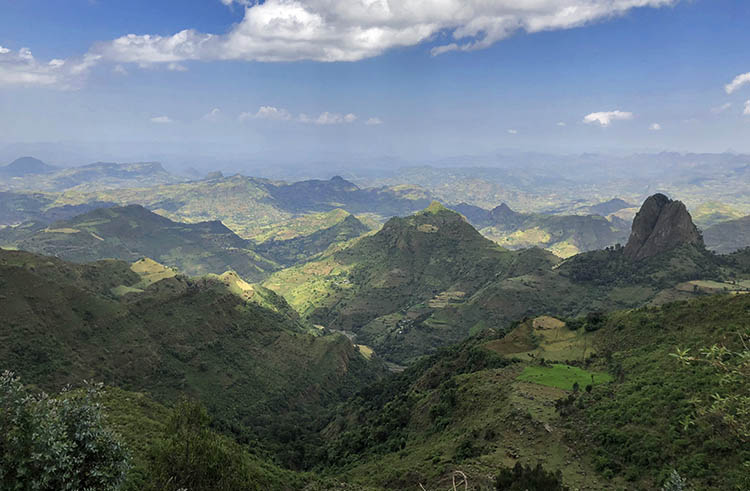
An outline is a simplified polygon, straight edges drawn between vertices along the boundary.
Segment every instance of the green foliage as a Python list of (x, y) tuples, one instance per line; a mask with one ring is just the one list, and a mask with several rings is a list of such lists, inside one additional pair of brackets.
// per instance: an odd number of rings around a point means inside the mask
[(496, 476), (495, 483), (495, 489), (499, 491), (566, 491), (570, 489), (562, 484), (562, 476), (560, 472), (555, 473), (546, 471), (539, 462), (535, 467), (523, 465), (517, 462), (513, 469), (504, 469)]
[[(573, 435), (585, 442), (597, 468), (604, 476), (621, 476), (638, 483), (638, 487), (654, 487), (664, 481), (674, 468), (699, 489), (746, 489), (750, 484), (746, 464), (750, 459), (747, 443), (747, 395), (750, 391), (747, 375), (746, 349), (738, 332), (745, 333), (750, 306), (750, 295), (704, 297), (690, 302), (678, 302), (658, 308), (644, 308), (629, 312), (610, 314), (601, 332), (599, 349), (616, 378), (616, 383), (592, 388), (591, 394), (583, 394), (570, 406), (569, 427)], [(691, 350), (701, 352), (700, 356), (692, 357)], [(686, 346), (675, 352), (675, 345)], [(676, 362), (683, 361), (682, 369)]]
[(241, 447), (233, 441), (210, 430), (209, 426), (210, 418), (205, 408), (198, 403), (182, 399), (174, 409), (166, 425), (161, 439), (155, 442), (150, 451), (150, 479), (145, 489), (157, 491), (177, 491), (181, 489), (196, 491), (231, 490), (235, 491), (254, 490), (281, 489), (284, 478), (289, 479), (292, 474), (277, 471), (275, 475), (270, 467), (266, 468), (260, 465)]
[(131, 262), (146, 256), (190, 275), (219, 274), (232, 269), (249, 281), (259, 281), (279, 267), (274, 261), (266, 259), (255, 252), (253, 243), (241, 238), (220, 222), (179, 223), (154, 213), (137, 204), (123, 207), (101, 208), (52, 225), (13, 243), (19, 249), (37, 253), (51, 255), (74, 262), (90, 262), (106, 258), (113, 258)]
[(314, 429), (326, 406), (336, 403), (382, 375), (381, 362), (366, 360), (343, 334), (309, 335), (307, 327), (283, 313), (270, 310), (232, 292), (223, 282), (209, 278), (192, 280), (179, 276), (158, 281), (138, 293), (116, 298), (108, 289), (116, 285), (141, 280), (125, 263), (110, 261), (88, 265), (78, 265), (21, 252), (0, 251), (0, 282), (2, 286), (3, 320), (0, 324), (0, 364), (15, 368), (26, 380), (50, 391), (86, 378), (99, 377), (125, 389), (149, 392), (155, 400), (168, 405), (185, 393), (204, 401), (219, 430), (235, 436), (242, 442), (261, 440), (263, 446), (277, 453), (286, 465), (302, 467), (307, 450), (316, 446), (298, 436)]
[(99, 399), (101, 386), (89, 386), (80, 391), (64, 391), (56, 397), (32, 393), (10, 371), (0, 374), (0, 489), (21, 491), (28, 490), (70, 491), (87, 490), (116, 490), (123, 481), (127, 467), (127, 454), (116, 435), (105, 424)]

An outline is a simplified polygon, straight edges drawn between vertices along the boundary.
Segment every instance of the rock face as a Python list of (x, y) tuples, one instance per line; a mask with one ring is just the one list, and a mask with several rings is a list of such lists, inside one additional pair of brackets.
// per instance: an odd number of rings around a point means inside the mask
[(631, 234), (624, 251), (625, 256), (634, 260), (641, 260), (675, 248), (684, 244), (692, 244), (703, 245), (702, 237), (685, 206), (682, 202), (672, 200), (661, 194), (655, 194), (646, 200), (633, 221)]

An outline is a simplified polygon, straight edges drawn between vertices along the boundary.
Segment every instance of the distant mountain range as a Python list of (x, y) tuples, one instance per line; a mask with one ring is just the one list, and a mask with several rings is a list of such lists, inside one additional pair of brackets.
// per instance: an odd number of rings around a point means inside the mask
[(184, 181), (184, 179), (169, 173), (158, 162), (130, 163), (113, 163), (99, 162), (77, 167), (60, 168), (49, 165), (33, 157), (22, 157), (7, 165), (0, 167), (0, 190), (12, 191), (59, 192), (75, 188), (81, 190), (104, 189), (122, 187), (145, 187), (168, 183)]
[[(618, 218), (607, 219), (599, 214), (579, 215), (554, 215), (534, 213), (521, 213), (514, 211), (504, 203), (490, 210), (463, 203), (450, 207), (465, 216), (485, 236), (510, 249), (518, 249), (532, 247), (541, 247), (549, 250), (562, 257), (568, 257), (581, 252), (605, 248), (627, 240), (630, 224)], [(611, 210), (608, 215), (630, 205), (624, 202), (619, 203), (610, 201), (601, 205), (599, 211)]]

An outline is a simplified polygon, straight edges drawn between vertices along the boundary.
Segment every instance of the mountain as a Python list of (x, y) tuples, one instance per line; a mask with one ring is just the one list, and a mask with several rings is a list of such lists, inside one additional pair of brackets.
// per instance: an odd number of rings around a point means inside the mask
[(704, 240), (708, 249), (724, 254), (733, 252), (740, 249), (750, 247), (750, 216), (740, 218), (726, 221), (715, 224), (705, 229), (703, 233)]
[(625, 257), (635, 260), (639, 260), (650, 257), (685, 244), (703, 245), (703, 240), (686, 207), (682, 202), (672, 200), (661, 194), (655, 194), (647, 199), (642, 205), (633, 222), (631, 235), (624, 250)]
[(129, 206), (98, 209), (71, 219), (57, 222), (20, 239), (11, 245), (20, 249), (47, 255), (53, 255), (73, 262), (88, 262), (106, 258), (134, 261), (146, 256), (191, 275), (219, 274), (231, 269), (249, 281), (258, 281), (279, 267), (274, 262), (261, 256), (252, 249), (252, 244), (239, 237), (219, 221), (192, 223), (178, 223), (156, 214), (138, 205)]
[[(288, 266), (309, 260), (333, 246), (358, 237), (370, 231), (371, 229), (354, 216), (343, 210), (338, 209), (322, 214), (311, 214), (292, 220), (279, 227), (274, 227), (272, 237), (255, 246), (256, 251), (280, 264)], [(317, 223), (318, 228), (313, 228), (310, 233), (304, 233), (314, 219)]]
[(588, 207), (588, 211), (593, 214), (601, 215), (606, 217), (623, 209), (631, 208), (634, 206), (619, 198), (613, 198), (613, 199), (593, 205)]
[(510, 249), (518, 249), (532, 247), (539, 247), (547, 249), (562, 257), (569, 257), (577, 253), (604, 248), (624, 241), (627, 237), (626, 222), (618, 219), (609, 220), (599, 215), (552, 215), (536, 213), (522, 213), (514, 211), (504, 203), (490, 210), (463, 203), (450, 207), (465, 216), (485, 236)]
[[(78, 192), (120, 188), (147, 187), (183, 181), (183, 179), (169, 173), (158, 162), (115, 163), (98, 162), (82, 166), (63, 168), (62, 169), (49, 166), (42, 167), (38, 164), (31, 164), (33, 169), (45, 169), (41, 172), (19, 174), (16, 179), (0, 180), (0, 188), (4, 187), (13, 191), (28, 191), (61, 192), (72, 190)], [(0, 178), (4, 177), (2, 170), (9, 167), (2, 167), (0, 171)], [(22, 163), (16, 169), (26, 164)]]
[(557, 262), (552, 255), (538, 249), (515, 253), (502, 248), (482, 236), (460, 215), (435, 202), (423, 211), (404, 218), (392, 218), (376, 234), (359, 239), (314, 261), (280, 271), (264, 282), (265, 286), (283, 295), (307, 320), (337, 330), (342, 330), (356, 337), (357, 342), (374, 348), (376, 352), (390, 361), (405, 362), (447, 343), (462, 339), (469, 331), (461, 324), (446, 324), (437, 319), (429, 326), (421, 324), (434, 312), (449, 309), (471, 297), (482, 285), (498, 277), (523, 274), (538, 267), (549, 267)]
[(8, 164), (0, 167), (0, 177), (8, 177), (12, 178), (17, 177), (22, 177), (30, 175), (45, 174), (55, 172), (58, 168), (47, 164), (40, 160), (33, 157), (21, 157)]
[[(320, 457), (348, 482), (385, 489), (410, 489), (416, 481), (425, 489), (449, 489), (456, 468), (462, 470), (474, 489), (494, 489), (492, 480), (499, 470), (519, 464), (540, 465), (552, 473), (558, 472), (566, 487), (583, 490), (624, 489), (660, 490), (673, 469), (694, 489), (748, 489), (750, 478), (744, 464), (749, 458), (747, 421), (741, 416), (748, 406), (749, 381), (743, 356), (747, 356), (747, 334), (737, 332), (750, 310), (750, 295), (720, 295), (646, 308), (605, 313), (574, 319), (535, 317), (514, 323), (509, 329), (489, 329), (411, 366), (403, 372), (364, 389), (339, 408), (322, 434), (326, 443)], [(711, 346), (725, 353), (720, 366), (699, 351)], [(674, 355), (689, 347), (688, 360)]]
[(715, 224), (741, 218), (747, 214), (731, 206), (717, 201), (710, 201), (701, 204), (691, 209), (691, 215), (697, 226), (704, 230)]
[[(255, 292), (230, 288), (231, 278), (188, 278), (148, 262), (133, 265), (113, 260), (76, 264), (25, 252), (0, 250), (0, 308), (3, 314), (0, 326), (0, 368), (11, 368), (27, 382), (52, 391), (86, 380), (99, 380), (129, 390), (148, 392), (158, 402), (171, 404), (183, 395), (203, 401), (216, 421), (214, 427), (247, 442), (257, 438), (286, 458), (295, 459), (294, 428), (305, 429), (322, 409), (382, 374), (378, 361), (365, 359), (344, 335), (323, 333), (283, 314), (284, 308), (273, 310), (254, 300)], [(275, 435), (286, 434), (286, 447)]]
[(401, 186), (370, 188), (360, 188), (340, 177), (329, 180), (311, 180), (292, 183), (236, 175), (221, 178), (157, 185), (132, 189), (122, 188), (100, 190), (95, 192), (72, 190), (58, 196), (56, 202), (61, 205), (77, 205), (95, 201), (105, 201), (122, 205), (139, 204), (159, 214), (176, 221), (194, 222), (219, 219), (241, 237), (259, 242), (266, 240), (270, 231), (275, 227), (283, 229), (288, 221), (306, 215), (330, 212), (340, 209), (359, 216), (365, 214), (372, 220), (383, 221), (392, 216), (412, 213), (426, 207), (430, 202), (430, 196), (421, 189), (411, 186)]

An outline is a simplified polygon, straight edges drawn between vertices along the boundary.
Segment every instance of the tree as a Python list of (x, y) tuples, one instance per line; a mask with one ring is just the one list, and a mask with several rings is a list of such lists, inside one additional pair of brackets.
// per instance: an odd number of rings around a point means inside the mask
[(268, 489), (263, 482), (265, 477), (260, 475), (251, 466), (247, 455), (239, 445), (227, 438), (212, 432), (209, 426), (210, 418), (205, 408), (199, 403), (183, 399), (176, 406), (164, 431), (163, 438), (151, 448), (150, 489), (164, 491), (174, 491), (185, 489), (192, 491)]
[(105, 426), (101, 405), (97, 402), (103, 386), (88, 384), (82, 390), (72, 391), (66, 389), (55, 398), (44, 393), (36, 394), (29, 391), (12, 372), (5, 371), (0, 376), (0, 489), (17, 491), (36, 490), (47, 491), (116, 490), (124, 479), (128, 466), (128, 455), (114, 433)]

